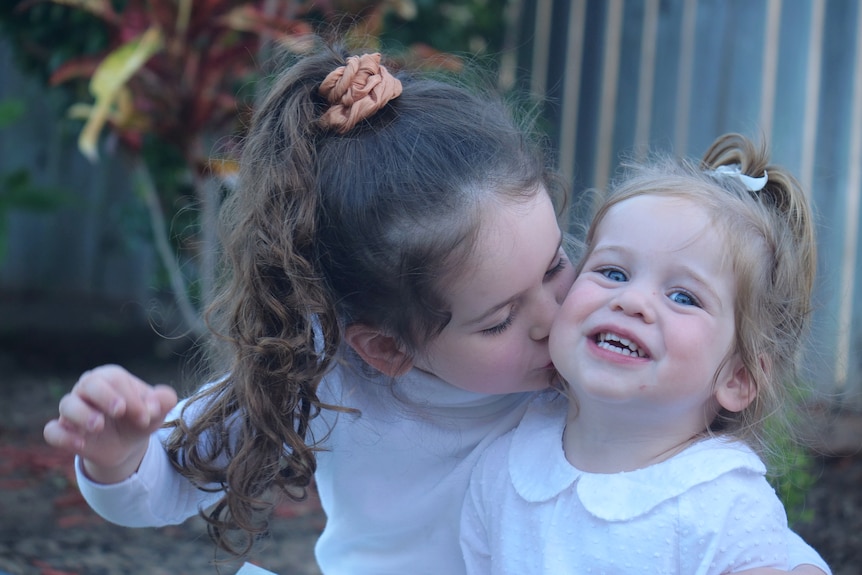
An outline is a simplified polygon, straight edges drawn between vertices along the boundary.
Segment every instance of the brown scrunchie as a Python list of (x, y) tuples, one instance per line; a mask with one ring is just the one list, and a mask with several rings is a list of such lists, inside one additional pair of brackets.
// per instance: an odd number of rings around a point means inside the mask
[(402, 90), (401, 82), (389, 73), (385, 67), (380, 65), (381, 53), (374, 53), (348, 57), (345, 65), (338, 68), (329, 74), (317, 90), (330, 103), (330, 108), (321, 116), (320, 121), (323, 126), (334, 130), (339, 133), (346, 133), (360, 121), (369, 117), (379, 110), (391, 100), (399, 96)]

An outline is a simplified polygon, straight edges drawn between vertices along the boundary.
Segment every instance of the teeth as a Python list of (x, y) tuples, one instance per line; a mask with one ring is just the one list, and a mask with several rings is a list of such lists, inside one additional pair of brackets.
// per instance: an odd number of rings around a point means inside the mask
[(596, 339), (598, 347), (626, 356), (645, 357), (645, 354), (639, 349), (637, 345), (630, 340), (609, 332), (599, 333)]

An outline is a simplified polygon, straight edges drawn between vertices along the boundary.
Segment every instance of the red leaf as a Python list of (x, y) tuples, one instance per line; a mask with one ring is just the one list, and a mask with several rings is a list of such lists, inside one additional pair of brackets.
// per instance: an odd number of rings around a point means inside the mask
[(32, 564), (40, 569), (41, 575), (80, 575), (76, 572), (63, 571), (56, 569), (51, 566), (46, 562), (37, 559), (32, 561)]

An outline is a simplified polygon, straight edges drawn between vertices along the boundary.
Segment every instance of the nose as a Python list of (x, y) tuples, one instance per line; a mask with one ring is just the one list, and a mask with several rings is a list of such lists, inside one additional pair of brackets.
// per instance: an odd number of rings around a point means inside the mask
[(548, 338), (551, 326), (561, 307), (562, 300), (553, 289), (547, 288), (542, 291), (541, 296), (536, 302), (533, 317), (533, 323), (529, 331), (530, 338), (535, 341), (542, 341)]
[(652, 301), (656, 295), (655, 291), (644, 287), (633, 284), (629, 284), (624, 287), (619, 288), (617, 295), (611, 302), (611, 309), (614, 311), (619, 311), (629, 316), (635, 317), (639, 317), (646, 323), (653, 323), (656, 319)]

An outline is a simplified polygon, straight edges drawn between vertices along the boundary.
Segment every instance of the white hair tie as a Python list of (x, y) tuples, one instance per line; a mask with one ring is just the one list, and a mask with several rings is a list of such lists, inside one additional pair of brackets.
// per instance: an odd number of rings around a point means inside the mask
[(722, 165), (711, 171), (715, 176), (722, 177), (732, 177), (740, 181), (748, 191), (755, 192), (762, 190), (768, 181), (768, 175), (765, 169), (762, 177), (753, 177), (742, 173), (740, 164), (729, 164), (727, 165)]

